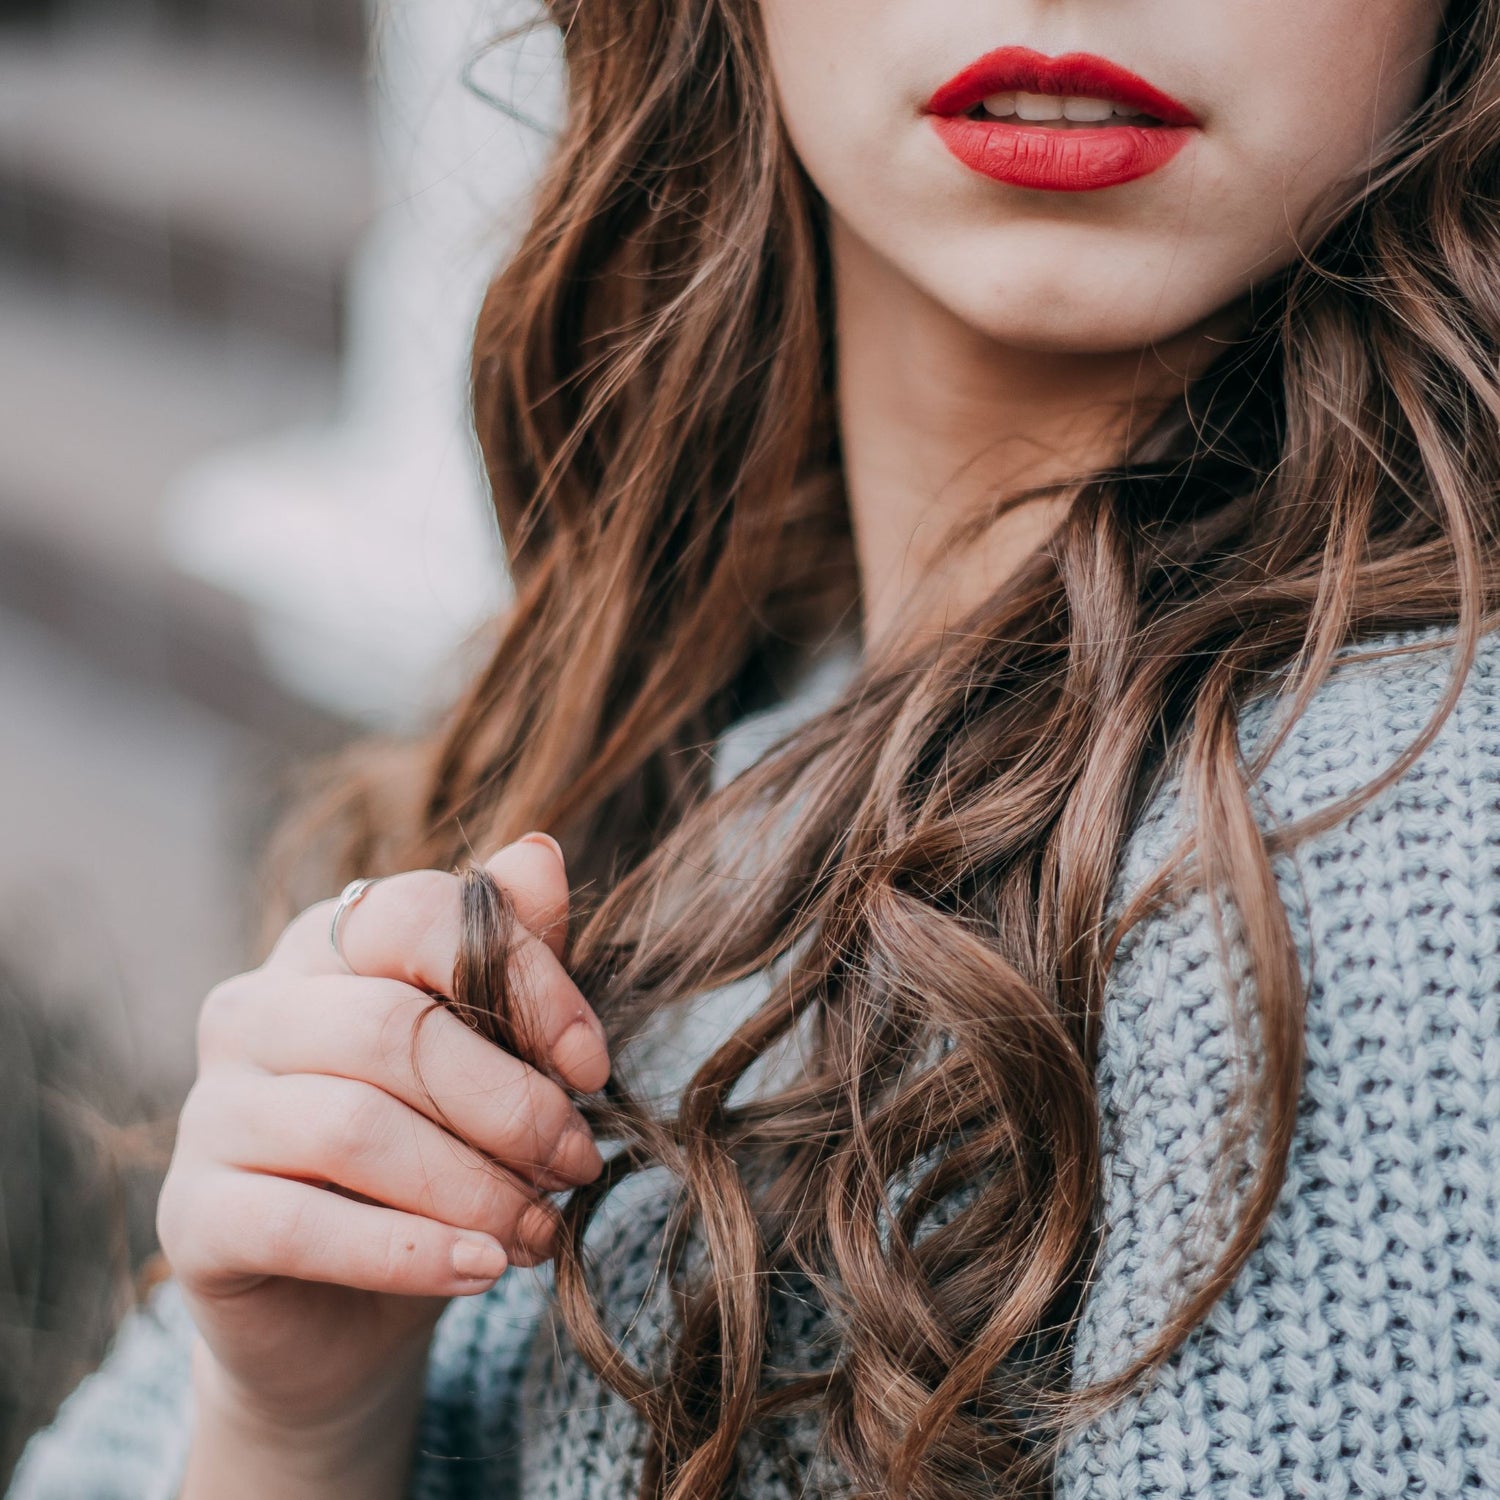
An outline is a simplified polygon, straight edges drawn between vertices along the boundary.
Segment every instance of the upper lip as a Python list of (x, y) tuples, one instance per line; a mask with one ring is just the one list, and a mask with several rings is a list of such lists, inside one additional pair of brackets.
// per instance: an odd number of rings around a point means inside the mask
[(1197, 117), (1184, 105), (1134, 73), (1100, 56), (1075, 52), (1053, 58), (1024, 47), (1005, 47), (985, 55), (937, 90), (926, 106), (927, 112), (943, 116), (963, 116), (993, 94), (1012, 91), (1110, 100), (1132, 107), (1168, 125), (1198, 125)]

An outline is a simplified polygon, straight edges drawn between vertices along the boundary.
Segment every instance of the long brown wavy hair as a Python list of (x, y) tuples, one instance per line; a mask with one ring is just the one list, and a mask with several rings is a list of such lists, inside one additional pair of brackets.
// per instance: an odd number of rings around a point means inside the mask
[[(1282, 1185), (1303, 1067), (1304, 983), (1271, 860), (1399, 777), (1449, 712), (1496, 601), (1500, 409), (1500, 0), (1454, 0), (1416, 117), (1321, 222), (1333, 225), (1257, 298), (1252, 329), (1106, 473), (1080, 477), (1056, 533), (959, 628), (898, 655), (868, 651), (843, 695), (758, 766), (712, 793), (708, 752), (733, 718), (769, 699), (779, 670), (851, 621), (858, 596), (831, 397), (830, 276), (820, 206), (781, 132), (754, 0), (549, 0), (568, 64), (567, 118), (521, 247), (494, 283), (477, 327), (475, 417), (518, 591), (481, 672), (430, 737), (365, 744), (327, 770), (323, 791), (272, 847), (272, 866), (298, 866), (271, 921), (355, 875), (461, 865), (534, 827), (561, 838), (576, 882), (572, 974), (622, 1042), (684, 998), (779, 964), (765, 1004), (699, 1067), (674, 1111), (648, 1107), (622, 1072), (589, 1115), (620, 1146), (600, 1184), (573, 1195), (556, 1280), (562, 1317), (584, 1358), (645, 1424), (642, 1498), (732, 1494), (743, 1442), (780, 1411), (814, 1411), (851, 1493), (939, 1500), (1043, 1492), (1055, 1441), (1166, 1358), (1227, 1287), (1254, 1248)], [(1173, 1317), (1117, 1380), (1072, 1390), (1064, 1335), (1089, 1278), (1101, 1157), (1093, 1071), (1106, 977), (1122, 932), (1189, 886), (1208, 892), (1244, 952), (1235, 998), (1256, 1041), (1227, 1162), (1234, 1212), (1204, 1206), (1202, 1249)], [(1254, 816), (1253, 784), (1276, 740), (1247, 762), (1237, 734), (1244, 699), (1275, 679), (1295, 718), (1347, 643), (1428, 625), (1454, 630), (1454, 676), (1432, 723), (1363, 796), (1271, 833)], [(646, 1368), (617, 1346), (597, 1305), (582, 1235), (612, 1187), (647, 1166), (666, 1166), (681, 1186), (660, 1267), (680, 1315)], [(1113, 913), (1116, 863), (1144, 797), (1177, 772), (1191, 832), (1150, 886)], [(817, 1292), (838, 1335), (821, 1367), (785, 1370), (767, 1354), (774, 1288), (790, 1276)], [(794, 1032), (806, 1039), (802, 1071), (767, 1093), (734, 1092), (756, 1061)]]

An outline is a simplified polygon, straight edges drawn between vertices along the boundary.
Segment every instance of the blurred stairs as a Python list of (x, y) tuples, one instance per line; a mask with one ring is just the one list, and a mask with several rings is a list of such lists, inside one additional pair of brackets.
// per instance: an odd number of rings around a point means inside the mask
[(173, 568), (160, 547), (160, 508), (171, 479), (207, 453), (297, 424), (330, 419), (336, 405), (347, 274), (373, 208), (363, 0), (0, 0), (0, 607), (32, 616), (110, 668), (174, 690), (294, 750), (342, 738), (348, 726), (279, 687), (260, 662), (242, 602)]

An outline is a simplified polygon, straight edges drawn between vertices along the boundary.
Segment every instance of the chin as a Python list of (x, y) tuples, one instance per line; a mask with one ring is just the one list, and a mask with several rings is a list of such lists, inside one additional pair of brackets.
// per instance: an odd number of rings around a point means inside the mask
[(1117, 354), (1143, 349), (1170, 339), (1192, 327), (1212, 309), (1163, 308), (1161, 295), (1132, 298), (1098, 285), (1097, 272), (1080, 270), (1077, 277), (1060, 286), (1054, 276), (1032, 279), (1022, 274), (987, 286), (979, 296), (972, 287), (948, 288), (949, 295), (940, 297), (950, 312), (983, 338), (1012, 348), (1059, 355)]
[(1055, 354), (1123, 353), (1160, 344), (1202, 323), (1233, 298), (1236, 288), (1203, 283), (1209, 279), (1185, 276), (1176, 245), (1140, 246), (1135, 251), (1095, 234), (1077, 237), (1084, 242), (1069, 247), (1069, 236), (1054, 226), (1040, 238), (1034, 233), (969, 236), (955, 234), (946, 240), (950, 249), (937, 261), (918, 254), (907, 259), (906, 274), (955, 317), (983, 337), (1017, 348)]

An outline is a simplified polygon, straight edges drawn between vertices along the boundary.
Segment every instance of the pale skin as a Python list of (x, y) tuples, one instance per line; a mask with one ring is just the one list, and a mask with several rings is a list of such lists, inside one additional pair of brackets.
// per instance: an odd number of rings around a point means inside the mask
[[(898, 606), (915, 603), (899, 627), (938, 626), (993, 590), (1050, 526), (1045, 510), (1013, 513), (982, 547), (944, 555), (943, 529), (981, 503), (1111, 461), (1130, 428), (1171, 396), (1233, 336), (1244, 295), (1286, 265), (1317, 230), (1309, 215), (1332, 186), (1359, 174), (1379, 142), (1399, 126), (1420, 96), (1442, 8), (1438, 0), (885, 0), (761, 0), (783, 116), (796, 151), (832, 211), (840, 343), (839, 381), (849, 498), (863, 580), (867, 641), (898, 627)], [(1136, 73), (1188, 106), (1203, 124), (1195, 141), (1162, 172), (1104, 192), (1057, 194), (1007, 187), (964, 168), (942, 148), (922, 110), (935, 89), (988, 50), (1013, 44), (1051, 55), (1092, 52)]]
[[(185, 1105), (157, 1216), (161, 1239), (201, 1335), (193, 1355), (198, 1421), (184, 1496), (376, 1497), (400, 1494), (413, 1442), (426, 1343), (446, 1301), (488, 1289), (509, 1265), (536, 1265), (551, 1255), (556, 1221), (544, 1195), (597, 1177), (602, 1160), (565, 1088), (594, 1092), (607, 1080), (610, 1065), (598, 1021), (559, 963), (567, 923), (568, 883), (559, 849), (537, 835), (495, 853), (485, 866), (510, 893), (528, 936), (517, 957), (548, 1053), (549, 1076), (498, 1050), (428, 998), (450, 982), (460, 939), (460, 881), (434, 869), (378, 881), (340, 922), (341, 948), (356, 975), (345, 974), (328, 939), (333, 902), (318, 903), (291, 923), (262, 967), (214, 988), (199, 1022), (199, 1076)], [(428, 1012), (418, 1035), (419, 1078), (410, 1058), (418, 1019)]]
[[(1357, 173), (1418, 100), (1441, 9), (1431, 0), (931, 0), (762, 0), (775, 82), (791, 140), (831, 213), (838, 320), (840, 418), (868, 641), (940, 627), (997, 588), (1058, 520), (1051, 503), (1016, 510), (961, 554), (942, 545), (947, 529), (992, 500), (1112, 461), (1131, 432), (1236, 334), (1246, 293), (1293, 258), (1327, 189)], [(554, 1248), (546, 1192), (593, 1179), (602, 1164), (567, 1093), (602, 1087), (610, 1067), (596, 1020), (559, 962), (568, 909), (567, 873), (555, 844), (532, 836), (488, 860), (532, 936), (522, 953), (550, 1052), (539, 1072), (502, 1053), (440, 1010), (420, 1033), (421, 1083), (408, 1065), (414, 1025), (452, 973), (459, 939), (460, 880), (442, 871), (416, 871), (381, 882), (348, 914), (342, 936), (355, 977), (342, 972), (326, 938), (331, 902), (302, 913), (263, 966), (215, 988), (202, 1008), (199, 1079), (186, 1105), (159, 1212), (160, 1236), (200, 1333), (194, 1356), (197, 1428), (182, 1500), (400, 1500), (410, 1464), (430, 1332), (449, 1299), (486, 1291), (509, 1265), (538, 1264)], [(1185, 102), (1202, 122), (1195, 140), (1160, 173), (1103, 191), (1061, 195), (1003, 185), (965, 168), (939, 145), (921, 108), (936, 87), (1000, 45), (1102, 54)]]

